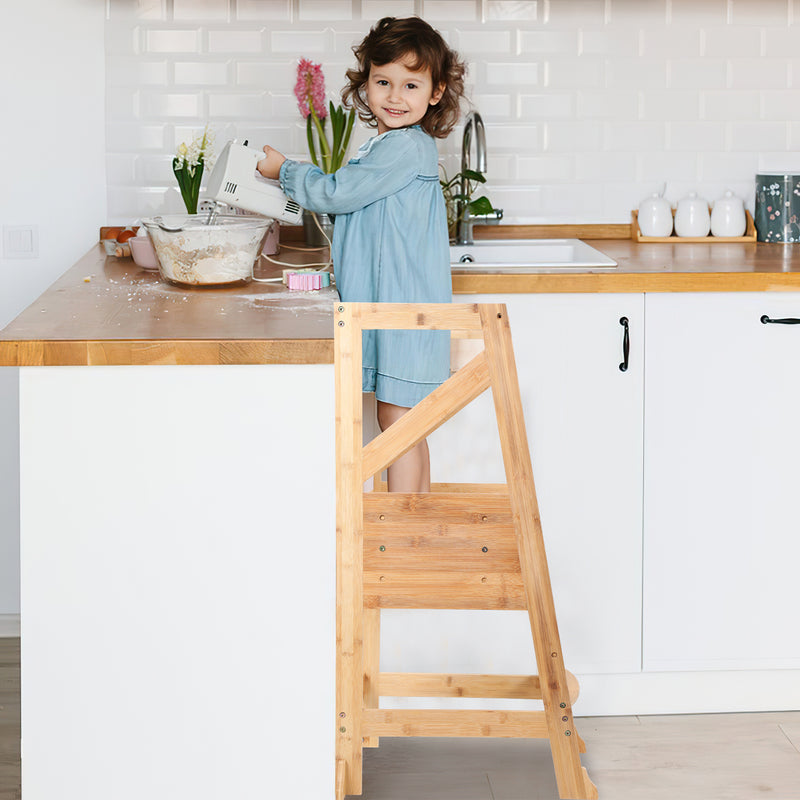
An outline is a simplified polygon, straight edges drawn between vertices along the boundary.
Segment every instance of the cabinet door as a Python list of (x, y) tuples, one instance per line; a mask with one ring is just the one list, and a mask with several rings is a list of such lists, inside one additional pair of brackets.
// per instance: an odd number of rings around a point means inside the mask
[(736, 294), (647, 295), (646, 361), (644, 555), (644, 667), (651, 670), (719, 669), (762, 669), (800, 666), (800, 635), (797, 622), (800, 540), (800, 325), (762, 324), (761, 316), (800, 318), (800, 294), (746, 293)]
[[(507, 303), (559, 627), (568, 669), (581, 672), (622, 672), (640, 669), (643, 336), (643, 297), (639, 295), (577, 295), (571, 294), (469, 296), (469, 301)], [(427, 630), (430, 620), (414, 619), (415, 644), (423, 661), (431, 647), (441, 646), (443, 636), (451, 658), (470, 642), (481, 650), (484, 662), (452, 663), (452, 668), (531, 671), (532, 650), (526, 612), (441, 612), (448, 629), (437, 638)], [(491, 392), (486, 393), (429, 437), (434, 482), (505, 482)], [(623, 359), (623, 316), (628, 317), (630, 329), (629, 369), (618, 368)], [(387, 625), (399, 624), (396, 615), (416, 612), (385, 612)], [(442, 667), (432, 660), (413, 665), (421, 670)], [(454, 625), (461, 625), (465, 641), (457, 643)]]

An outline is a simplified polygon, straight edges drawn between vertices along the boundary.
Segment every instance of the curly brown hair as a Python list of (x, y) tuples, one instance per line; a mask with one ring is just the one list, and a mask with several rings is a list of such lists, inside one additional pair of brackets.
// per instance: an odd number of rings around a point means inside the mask
[(385, 17), (376, 23), (361, 43), (352, 49), (357, 60), (357, 67), (346, 72), (348, 82), (342, 92), (344, 106), (355, 108), (360, 119), (372, 127), (377, 126), (377, 121), (365, 99), (365, 89), (372, 65), (381, 66), (411, 55), (416, 61), (410, 68), (416, 71), (429, 69), (434, 90), (443, 85), (444, 89), (440, 102), (430, 106), (419, 124), (430, 135), (437, 138), (446, 138), (460, 118), (460, 101), (464, 94), (464, 76), (466, 69), (458, 54), (450, 48), (439, 33), (420, 17), (401, 18)]

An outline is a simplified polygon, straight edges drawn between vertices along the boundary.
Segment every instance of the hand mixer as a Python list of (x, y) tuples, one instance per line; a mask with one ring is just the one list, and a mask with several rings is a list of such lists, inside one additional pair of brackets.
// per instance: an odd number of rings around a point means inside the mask
[[(209, 177), (206, 189), (207, 195), (218, 207), (224, 204), (291, 224), (301, 224), (303, 211), (300, 205), (286, 196), (275, 182), (265, 178), (258, 173), (256, 167), (257, 163), (266, 157), (264, 152), (239, 143), (235, 140), (230, 140), (224, 146)], [(217, 212), (212, 210), (212, 216)]]
[[(207, 195), (214, 203), (208, 221), (210, 225), (221, 207), (228, 205), (290, 224), (302, 224), (303, 208), (284, 194), (277, 183), (263, 177), (257, 170), (257, 163), (266, 157), (264, 152), (247, 146), (247, 140), (242, 144), (230, 139), (224, 146), (209, 177), (206, 189)], [(285, 281), (290, 288), (306, 289), (319, 288), (329, 285), (329, 277), (325, 272), (331, 265), (330, 257), (326, 263), (310, 266), (322, 266), (323, 270), (299, 269), (284, 270), (283, 278), (253, 279), (262, 282)], [(289, 267), (293, 266), (265, 256), (274, 263)], [(314, 272), (315, 276), (305, 274), (301, 277), (296, 277), (300, 273)], [(287, 281), (287, 274), (294, 279)]]

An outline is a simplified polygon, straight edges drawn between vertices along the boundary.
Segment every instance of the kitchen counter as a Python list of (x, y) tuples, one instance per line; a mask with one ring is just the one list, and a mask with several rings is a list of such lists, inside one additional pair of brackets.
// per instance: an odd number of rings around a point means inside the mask
[[(0, 333), (0, 366), (52, 365), (187, 364), (332, 364), (332, 304), (336, 297), (334, 289), (311, 294), (290, 292), (280, 285), (257, 283), (232, 288), (183, 288), (166, 285), (155, 273), (139, 269), (131, 260), (104, 256), (99, 243)], [(640, 244), (629, 239), (580, 237), (618, 262), (617, 269), (599, 272), (562, 272), (517, 274), (453, 273), (454, 295), (497, 293), (574, 293), (800, 291), (800, 248), (765, 243), (665, 244)], [(524, 238), (543, 229), (504, 226), (476, 234), (482, 238)], [(603, 226), (585, 226), (581, 231), (560, 226), (547, 235), (576, 236), (583, 232), (602, 236)], [(301, 265), (309, 256), (285, 250), (279, 258)], [(274, 267), (255, 275), (274, 278), (278, 268)]]

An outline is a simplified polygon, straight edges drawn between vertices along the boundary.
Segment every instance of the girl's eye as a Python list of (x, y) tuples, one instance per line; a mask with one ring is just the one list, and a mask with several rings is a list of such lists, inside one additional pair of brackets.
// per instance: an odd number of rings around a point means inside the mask
[(410, 89), (414, 89), (417, 88), (417, 85), (412, 83), (409, 83), (405, 86)]
[(388, 81), (384, 79), (380, 79), (377, 81), (378, 85), (379, 85), (383, 86), (388, 85)]

